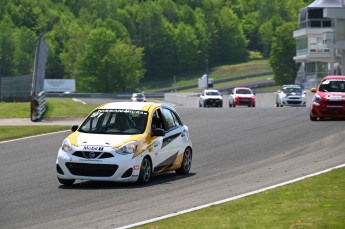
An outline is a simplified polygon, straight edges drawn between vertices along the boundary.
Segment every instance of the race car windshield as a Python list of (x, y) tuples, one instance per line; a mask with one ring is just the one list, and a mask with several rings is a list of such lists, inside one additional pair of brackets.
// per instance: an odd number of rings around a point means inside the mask
[(252, 94), (252, 92), (250, 90), (246, 89), (237, 89), (236, 92), (238, 94)]
[(144, 133), (147, 121), (148, 113), (143, 111), (137, 110), (111, 109), (100, 109), (96, 110), (90, 115), (88, 117), (81, 126), (79, 130), (81, 132), (87, 133), (104, 134), (119, 134), (128, 135), (139, 134)]
[(283, 92), (287, 94), (293, 93), (300, 94), (302, 93), (302, 89), (297, 87), (295, 88), (285, 88), (284, 87)]
[(319, 91), (328, 92), (345, 92), (345, 80), (325, 80), (320, 84)]
[(217, 92), (206, 92), (206, 95), (214, 95), (218, 96), (220, 94)]

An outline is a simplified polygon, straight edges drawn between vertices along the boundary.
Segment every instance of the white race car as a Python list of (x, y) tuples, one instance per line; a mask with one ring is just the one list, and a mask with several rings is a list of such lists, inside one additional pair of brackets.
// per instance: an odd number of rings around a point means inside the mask
[(222, 107), (223, 105), (223, 98), (221, 94), (218, 90), (212, 89), (207, 89), (203, 91), (199, 98), (199, 107), (204, 107), (211, 106)]
[(59, 182), (64, 185), (71, 185), (77, 180), (90, 180), (147, 183), (153, 175), (157, 175), (169, 171), (175, 171), (179, 174), (187, 174), (191, 168), (192, 156), (192, 144), (187, 126), (183, 124), (179, 116), (173, 107), (156, 103), (128, 102), (118, 102), (102, 105), (95, 109), (85, 120), (81, 125), (72, 127), (72, 132), (63, 142), (58, 152), (56, 163), (57, 175)]
[(281, 90), (278, 90), (276, 94), (276, 107), (291, 106), (295, 106), (306, 107), (307, 102), (306, 93), (299, 85), (282, 85), (282, 86)]

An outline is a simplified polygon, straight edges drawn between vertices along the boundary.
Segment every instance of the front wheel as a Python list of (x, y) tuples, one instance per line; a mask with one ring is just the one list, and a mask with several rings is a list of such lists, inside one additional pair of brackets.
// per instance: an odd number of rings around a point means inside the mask
[(69, 186), (73, 185), (73, 184), (75, 181), (75, 179), (63, 179), (58, 177), (58, 181), (63, 185)]
[(317, 117), (315, 117), (310, 114), (310, 120), (313, 121), (317, 121)]
[(175, 170), (176, 173), (180, 175), (189, 173), (191, 167), (192, 159), (192, 152), (191, 148), (188, 147), (185, 151), (183, 157), (183, 159), (181, 167), (179, 169)]
[(142, 162), (140, 169), (140, 175), (139, 173), (138, 183), (143, 184), (148, 183), (151, 178), (152, 174), (152, 165), (151, 160), (147, 157), (145, 157)]

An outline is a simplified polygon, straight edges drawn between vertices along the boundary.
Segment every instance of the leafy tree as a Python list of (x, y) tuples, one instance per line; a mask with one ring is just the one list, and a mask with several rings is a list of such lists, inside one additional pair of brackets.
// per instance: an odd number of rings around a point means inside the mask
[(212, 44), (210, 52), (210, 59), (217, 63), (226, 63), (233, 62), (245, 59), (248, 55), (246, 49), (246, 40), (241, 26), (237, 17), (231, 10), (227, 8), (222, 8), (215, 16), (215, 21), (214, 30), (212, 36)]
[(191, 68), (192, 69), (195, 69), (198, 65), (198, 51), (199, 45), (195, 30), (192, 26), (184, 24), (185, 23), (180, 23), (177, 27), (175, 31), (175, 41), (177, 49), (177, 68), (179, 72), (189, 72)]
[(0, 23), (0, 72), (0, 76), (12, 76), (14, 73), (14, 66), (15, 66), (13, 61), (14, 55), (15, 45), (13, 36), (13, 32), (14, 26), (12, 22), (10, 17), (6, 14), (4, 18)]
[(115, 34), (111, 31), (104, 28), (98, 28), (91, 31), (88, 38), (86, 42), (85, 52), (81, 56), (77, 64), (79, 71), (77, 77), (78, 82), (77, 87), (77, 91), (102, 92), (106, 92), (107, 84), (109, 84), (108, 75), (104, 74), (106, 66), (104, 64), (104, 59), (112, 45), (116, 44), (116, 39)]
[(14, 48), (15, 46), (13, 60), (14, 68), (13, 75), (30, 74), (32, 71), (34, 60), (34, 55), (36, 40), (37, 38), (34, 32), (24, 27), (22, 27), (17, 29), (13, 31), (14, 43)]
[(135, 46), (121, 42), (117, 42), (116, 44), (111, 47), (108, 53), (104, 59), (104, 63), (106, 67), (105, 72), (108, 76), (109, 84), (105, 85), (107, 86), (105, 92), (126, 92), (130, 90), (135, 90), (137, 87), (141, 78), (144, 76), (145, 71), (143, 67), (143, 48), (136, 48)]
[(96, 28), (91, 31), (86, 42), (85, 52), (77, 59), (77, 73), (75, 77), (78, 81), (77, 87), (77, 91), (99, 92), (122, 92), (129, 88), (134, 88), (138, 85), (139, 79), (144, 75), (144, 70), (142, 66), (142, 49), (138, 48), (129, 44), (126, 44), (117, 40), (115, 33), (104, 28)]
[(293, 31), (297, 29), (297, 24), (293, 22), (288, 22), (277, 28), (275, 32), (274, 36), (272, 40), (272, 49), (270, 59), (270, 64), (273, 70), (274, 78), (276, 83), (281, 85), (286, 84), (294, 83), (295, 78), (298, 70), (298, 66), (293, 59), (293, 57), (295, 54), (296, 47), (296, 43), (292, 35)]
[(169, 22), (170, 23), (177, 23), (178, 21), (178, 9), (175, 3), (171, 0), (159, 0), (158, 3), (162, 9), (163, 11), (163, 15)]

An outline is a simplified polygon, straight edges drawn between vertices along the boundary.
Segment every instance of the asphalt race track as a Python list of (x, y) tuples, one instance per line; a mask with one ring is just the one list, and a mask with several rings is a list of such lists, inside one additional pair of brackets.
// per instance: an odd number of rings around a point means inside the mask
[(64, 132), (10, 142), (0, 143), (0, 228), (113, 228), (138, 222), (227, 198), (309, 174), (345, 163), (344, 144), (345, 135), (344, 120), (310, 122), (308, 108), (297, 108), (291, 107), (275, 108), (272, 103), (272, 107), (240, 108), (177, 108), (185, 124), (189, 126), (194, 147), (191, 173), (186, 176), (178, 176), (173, 172), (153, 179), (149, 185), (142, 185), (105, 182), (78, 181), (71, 187), (60, 186), (56, 178), (55, 163), (58, 147), (69, 132)]

